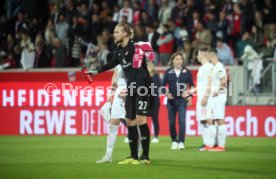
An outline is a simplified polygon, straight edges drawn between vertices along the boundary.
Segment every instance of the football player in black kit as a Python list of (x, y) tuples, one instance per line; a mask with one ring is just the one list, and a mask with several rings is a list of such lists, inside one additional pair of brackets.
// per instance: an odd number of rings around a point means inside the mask
[[(120, 63), (127, 79), (127, 91), (125, 104), (127, 123), (128, 129), (129, 143), (131, 154), (129, 158), (117, 163), (120, 164), (150, 164), (149, 155), (150, 133), (149, 128), (147, 122), (147, 118), (150, 114), (150, 96), (151, 92), (149, 88), (151, 82), (151, 78), (149, 72), (147, 68), (146, 58), (144, 57), (141, 65), (136, 67), (133, 62), (133, 58), (135, 51), (134, 42), (130, 39), (131, 33), (131, 28), (128, 24), (124, 23), (120, 23), (115, 26), (114, 32), (114, 40), (117, 45), (116, 49), (112, 53), (112, 59), (101, 67), (96, 69), (94, 68), (89, 69), (87, 73), (93, 75), (106, 71), (113, 68)], [(137, 126), (138, 126), (141, 134), (141, 141), (143, 152), (139, 160), (138, 157), (138, 130)]]

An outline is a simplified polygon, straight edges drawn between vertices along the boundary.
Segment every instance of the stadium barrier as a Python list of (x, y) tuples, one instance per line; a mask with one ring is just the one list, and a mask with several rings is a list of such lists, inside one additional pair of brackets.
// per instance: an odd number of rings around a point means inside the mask
[[(28, 72), (22, 71), (8, 71), (0, 73), (0, 79), (1, 83), (0, 90), (0, 112), (1, 116), (0, 123), (0, 135), (103, 135), (107, 133), (107, 127), (100, 115), (99, 107), (105, 102), (109, 88), (112, 72), (106, 72), (93, 78), (94, 82), (90, 85), (81, 78), (80, 72), (76, 69), (65, 69), (57, 71), (53, 69), (45, 70), (33, 70)], [(276, 137), (276, 106), (227, 106), (226, 111), (226, 119), (228, 135), (243, 137), (247, 136), (252, 137)], [(195, 115), (195, 109), (196, 97), (194, 97), (192, 106), (188, 107), (186, 118), (186, 134), (192, 136), (196, 136), (201, 134), (200, 128)], [(168, 121), (167, 117), (166, 98), (161, 95), (160, 119), (160, 135), (169, 135)], [(122, 124), (119, 129), (119, 134), (124, 134), (128, 131)], [(195, 80), (197, 70), (196, 68), (191, 70)], [(150, 119), (149, 121), (153, 133), (153, 127)], [(161, 77), (164, 70), (160, 69)], [(93, 91), (93, 94), (89, 92)]]

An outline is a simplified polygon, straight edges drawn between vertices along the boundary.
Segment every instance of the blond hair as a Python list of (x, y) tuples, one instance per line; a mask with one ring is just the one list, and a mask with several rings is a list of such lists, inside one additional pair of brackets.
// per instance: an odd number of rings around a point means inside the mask
[(131, 27), (129, 27), (131, 26), (126, 23), (120, 23), (115, 26), (122, 27), (123, 31), (127, 33), (130, 38), (132, 37), (130, 36), (134, 33), (132, 33), (133, 31)]

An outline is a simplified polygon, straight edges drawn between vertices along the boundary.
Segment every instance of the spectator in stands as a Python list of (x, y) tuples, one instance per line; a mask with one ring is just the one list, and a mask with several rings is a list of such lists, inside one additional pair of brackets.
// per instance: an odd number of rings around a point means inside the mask
[(225, 12), (221, 11), (219, 14), (219, 21), (217, 27), (216, 37), (219, 38), (221, 38), (224, 42), (228, 42), (228, 38), (229, 24), (226, 18), (226, 16)]
[(13, 0), (6, 1), (7, 5), (6, 3), (7, 9), (6, 9), (7, 11), (7, 18), (9, 18), (9, 19), (13, 17), (20, 9), (21, 7), (21, 3), (23, 2), (15, 0), (14, 0)]
[(133, 4), (133, 12), (134, 10), (133, 15), (133, 25), (138, 25), (140, 21), (141, 17), (142, 10), (141, 3), (140, 1), (135, 1)]
[(174, 22), (176, 26), (179, 26), (185, 21), (184, 16), (185, 7), (186, 7), (184, 3), (184, 0), (177, 0), (177, 2), (175, 6), (172, 10), (172, 13), (171, 18)]
[(166, 24), (165, 24), (161, 27), (163, 27), (163, 32), (160, 36), (157, 41), (157, 45), (159, 46), (159, 62), (160, 62), (162, 66), (167, 66), (171, 55), (173, 52), (174, 38), (172, 34), (169, 30), (169, 26)]
[(119, 17), (120, 12), (120, 8), (116, 3), (113, 7), (113, 19), (112, 17), (113, 21), (114, 22), (118, 23), (119, 21), (119, 19), (120, 15)]
[(14, 36), (13, 38), (12, 34), (8, 34), (7, 38), (5, 42), (2, 47), (0, 47), (2, 49), (0, 49), (2, 52), (3, 53), (10, 59), (13, 59), (14, 53), (14, 49), (16, 44), (15, 43)]
[(255, 49), (260, 50), (264, 45), (264, 34), (262, 30), (262, 29), (259, 28), (255, 25), (252, 26), (252, 27), (250, 39), (251, 40), (253, 45)]
[(265, 0), (265, 5), (263, 9), (262, 8), (263, 17), (264, 31), (264, 35), (267, 39), (272, 40), (275, 36), (275, 27), (276, 19), (275, 2), (273, 5), (272, 0)]
[(49, 19), (45, 30), (44, 37), (47, 45), (49, 45), (53, 44), (53, 41), (55, 37), (55, 26), (52, 20), (50, 19)]
[(233, 11), (233, 1), (231, 0), (226, 0), (226, 1), (221, 10), (225, 13), (226, 17), (226, 18), (228, 21), (232, 21), (233, 19), (232, 15)]
[(183, 41), (183, 45), (182, 49), (179, 50), (179, 52), (183, 55), (186, 60), (185, 61), (185, 65), (196, 65), (197, 63), (196, 58), (193, 58), (193, 50), (192, 45), (189, 39), (184, 39)]
[(113, 30), (117, 24), (117, 22), (114, 22), (113, 19), (113, 14), (111, 13), (109, 13), (107, 17), (107, 21), (104, 23), (103, 28), (108, 30), (110, 32), (108, 33), (113, 33)]
[(211, 44), (211, 34), (209, 30), (205, 29), (203, 22), (198, 22), (196, 28), (195, 40), (191, 43), (193, 43), (193, 48), (198, 48), (198, 49), (202, 48), (206, 47), (204, 48), (209, 48)]
[(23, 11), (19, 11), (17, 15), (17, 19), (15, 23), (15, 32), (20, 32), (24, 30), (25, 30), (25, 31), (29, 29), (28, 26), (27, 20), (25, 15), (26, 15)]
[(263, 24), (264, 26), (263, 21), (263, 16), (261, 12), (260, 11), (256, 11), (258, 12), (255, 12), (254, 24), (257, 28), (262, 30), (263, 32)]
[(29, 26), (29, 31), (30, 37), (32, 41), (35, 41), (36, 36), (44, 30), (44, 28), (41, 23), (37, 18), (33, 18), (32, 20), (28, 22)]
[(108, 20), (108, 16), (112, 11), (109, 5), (106, 1), (102, 1), (101, 5), (102, 9), (99, 15), (99, 17), (102, 23), (103, 21), (104, 23)]
[(151, 17), (146, 11), (142, 11), (141, 13), (141, 17), (139, 21), (139, 24), (144, 27), (148, 24), (152, 24), (153, 26), (154, 22)]
[[(0, 45), (2, 46), (2, 44), (5, 40), (8, 34), (9, 33), (13, 33), (13, 31), (14, 30), (10, 30), (9, 32), (9, 28), (7, 16), (6, 18), (5, 15), (1, 15), (3, 16), (0, 15)], [(15, 34), (11, 34), (13, 35)]]
[(243, 55), (241, 56), (241, 60), (246, 64), (245, 66), (248, 71), (250, 71), (250, 75), (248, 80), (248, 87), (250, 92), (260, 92), (261, 77), (261, 73), (263, 69), (263, 60), (262, 60), (260, 55), (255, 51), (251, 45), (246, 45), (244, 49)]
[[(79, 23), (81, 23), (83, 25), (87, 25), (89, 20), (90, 14), (88, 10), (88, 8), (86, 4), (85, 3), (81, 3), (79, 15)], [(93, 12), (93, 14), (98, 14), (99, 16), (99, 13)], [(95, 6), (97, 7), (96, 3), (94, 6), (93, 4), (93, 8)]]
[(159, 52), (158, 48), (157, 41), (160, 35), (156, 30), (156, 29), (153, 24), (146, 24), (145, 30), (146, 30), (147, 37), (146, 41), (150, 42), (155, 54), (155, 59), (153, 63), (155, 64), (153, 65), (158, 65)]
[(114, 43), (113, 38), (108, 29), (103, 29), (102, 34), (101, 32), (102, 43), (106, 44), (109, 50), (113, 47), (111, 46), (115, 44)]
[[(233, 53), (239, 58), (243, 52), (242, 49), (236, 47), (241, 45), (243, 40), (241, 36), (246, 31), (252, 33), (250, 40), (254, 43), (252, 47), (266, 55), (271, 54), (271, 46), (265, 46), (271, 42), (275, 36), (275, 2), (271, 0), (258, 1), (254, 0), (227, 0), (223, 1), (211, 0), (179, 0), (175, 1), (161, 0), (144, 0), (140, 1), (128, 0), (119, 0), (116, 5), (111, 4), (111, 1), (75, 1), (71, 0), (61, 1), (45, 1), (38, 5), (39, 1), (35, 3), (33, 1), (29, 2), (21, 1), (15, 1), (3, 1), (0, 14), (0, 49), (3, 45), (8, 34), (13, 33), (15, 44), (20, 44), (22, 31), (26, 29), (29, 33), (32, 41), (34, 41), (37, 34), (45, 34), (45, 44), (49, 47), (54, 44), (53, 39), (58, 37), (62, 40), (67, 39), (69, 34), (75, 33), (87, 42), (91, 42), (97, 45), (97, 36), (100, 35), (104, 28), (113, 29), (118, 22), (119, 18), (123, 21), (141, 25), (139, 32), (145, 31), (146, 24), (153, 24), (160, 27), (157, 32), (162, 33), (162, 23), (169, 24), (174, 37), (178, 41), (172, 48), (184, 51), (189, 57), (190, 51), (195, 50), (189, 48), (189, 41), (185, 40), (183, 44), (180, 30), (184, 29), (183, 33), (186, 37), (186, 30), (188, 33), (189, 40), (194, 41), (193, 47), (197, 48), (202, 45), (199, 41), (199, 31), (196, 26), (200, 21), (207, 25), (207, 29), (211, 30), (212, 36), (211, 45), (214, 46), (215, 38), (221, 38), (233, 49)], [(64, 23), (68, 25), (69, 33), (66, 32), (65, 26), (61, 26), (59, 18), (60, 14), (64, 14)], [(220, 11), (217, 27), (213, 14), (216, 14)], [(22, 53), (18, 47), (16, 52)], [(194, 64), (195, 60), (187, 62)], [(182, 48), (185, 42), (187, 47)], [(132, 3), (135, 13), (130, 5)], [(43, 12), (45, 8), (48, 12)], [(7, 14), (7, 18), (2, 14)], [(72, 23), (76, 18), (76, 23)], [(186, 25), (181, 27), (181, 23)], [(107, 43), (109, 49), (111, 45)], [(141, 36), (137, 39), (142, 40)], [(48, 24), (45, 22), (49, 19)]]
[(253, 3), (248, 0), (242, 0), (240, 4), (242, 14), (241, 12), (241, 33), (245, 32), (246, 31), (250, 31), (254, 22), (254, 13), (253, 9), (254, 11), (252, 4)]
[(34, 68), (45, 68), (50, 67), (51, 63), (51, 55), (47, 47), (44, 42), (43, 36), (40, 34), (39, 33), (36, 37), (35, 42), (35, 55)]
[[(100, 15), (101, 9), (100, 5), (98, 4), (100, 3), (93, 3), (91, 7), (93, 7), (91, 9), (89, 8), (90, 9), (86, 11), (91, 13), (89, 14), (92, 15), (90, 14), (95, 14)], [(78, 11), (81, 12), (81, 9)]]
[(51, 9), (50, 15), (50, 19), (52, 20), (55, 26), (57, 25), (59, 21), (60, 13), (59, 7), (57, 3), (55, 3)]
[(197, 11), (193, 12), (192, 17), (192, 18), (187, 20), (187, 29), (189, 34), (190, 40), (194, 40), (195, 39), (196, 27), (197, 25), (200, 21), (200, 16), (199, 12), (195, 12)]
[(168, 0), (161, 0), (161, 5), (159, 9), (158, 16), (158, 18), (161, 24), (166, 24), (169, 18), (170, 20), (171, 16), (171, 8), (169, 7)]
[(84, 34), (84, 29), (83, 24), (82, 26), (79, 22), (79, 20), (77, 16), (74, 16), (72, 20), (72, 24), (69, 28), (68, 30), (68, 34), (72, 33), (76, 36), (82, 36), (83, 32)]
[(195, 28), (197, 24), (200, 20), (201, 19), (200, 14), (200, 13), (196, 11), (198, 10), (197, 8), (194, 1), (192, 0), (187, 0), (187, 5), (184, 12), (185, 12), (184, 15), (185, 20), (186, 18), (187, 24), (187, 29), (189, 33), (190, 38), (191, 40), (194, 39), (195, 32)]
[(55, 27), (57, 37), (60, 39), (63, 44), (66, 44), (66, 40), (67, 34), (69, 28), (69, 24), (65, 21), (65, 17), (64, 14), (60, 14), (59, 17), (59, 21), (56, 26), (56, 29)]
[(29, 35), (29, 32), (27, 30), (23, 30), (25, 31), (22, 31), (22, 39), (20, 43), (20, 45), (22, 49), (22, 51), (26, 49), (29, 53), (30, 52), (34, 51), (34, 44), (33, 44)]
[(237, 42), (236, 47), (236, 56), (238, 59), (238, 64), (242, 64), (241, 59), (242, 54), (243, 56), (245, 46), (250, 45), (252, 44), (250, 40), (250, 33), (248, 32), (244, 32), (242, 36), (242, 39)]
[(141, 26), (141, 25), (137, 25), (133, 27), (134, 33), (134, 38), (133, 40), (137, 42), (140, 41), (146, 41), (147, 36), (146, 38), (146, 36), (144, 27)]
[(19, 66), (17, 66), (19, 63), (19, 59), (16, 59), (15, 56), (15, 49), (14, 51), (15, 46), (15, 42), (13, 36), (10, 34), (9, 34), (4, 44), (0, 48), (0, 69), (14, 68)]
[(208, 12), (216, 12), (216, 6), (214, 2), (214, 0), (205, 0), (204, 3), (205, 9), (205, 13)]
[(185, 23), (184, 23), (182, 24), (181, 24), (179, 28), (176, 29), (175, 33), (175, 37), (177, 41), (177, 49), (182, 49), (184, 44), (184, 40), (185, 41), (189, 40), (189, 36)]
[(123, 16), (127, 17), (127, 23), (132, 24), (133, 22), (133, 10), (130, 3), (130, 0), (124, 0), (123, 6), (120, 10), (119, 15), (119, 22), (123, 22), (122, 21)]
[(65, 11), (66, 17), (66, 21), (69, 23), (70, 27), (73, 23), (73, 17), (76, 17), (78, 13), (79, 12), (75, 9), (73, 0), (67, 0), (66, 2)]
[(211, 47), (214, 47), (216, 42), (216, 34), (218, 26), (218, 21), (216, 17), (215, 12), (213, 10), (209, 10), (207, 13), (207, 21), (206, 25), (207, 29), (211, 32)]
[(67, 55), (66, 48), (62, 43), (62, 41), (57, 38), (55, 38), (54, 41), (55, 50), (54, 57), (55, 61), (54, 66), (56, 67), (63, 68), (61, 67), (66, 67), (67, 61)]
[(232, 44), (236, 44), (239, 39), (240, 39), (241, 33), (241, 12), (240, 7), (238, 3), (235, 3), (233, 6), (233, 11), (234, 9), (233, 16), (233, 20), (232, 20), (230, 25), (231, 27), (231, 38)]
[(219, 61), (225, 65), (233, 65), (234, 63), (234, 59), (233, 54), (230, 47), (225, 43), (223, 41), (221, 38), (218, 38), (216, 42), (216, 48)]
[(22, 39), (20, 43), (20, 46), (22, 50), (21, 56), (21, 60), (20, 60), (23, 67), (23, 68), (27, 70), (33, 68), (34, 66), (34, 61), (35, 55), (34, 51), (35, 51), (34, 45), (31, 41), (28, 30), (27, 32), (25, 29), (22, 33)]
[(155, 22), (159, 20), (158, 17), (159, 6), (156, 4), (156, 0), (149, 0), (149, 3), (146, 9), (147, 12), (153, 20), (154, 22), (155, 20)]
[(100, 34), (97, 38), (98, 42), (98, 47), (97, 58), (99, 61), (101, 65), (102, 65), (106, 64), (108, 60), (108, 56), (110, 52), (108, 49), (107, 45), (103, 40), (103, 38)]
[(102, 23), (99, 18), (99, 15), (95, 14), (92, 14), (92, 15), (91, 19), (92, 17), (91, 23), (89, 29), (90, 29), (89, 32), (90, 35), (88, 36), (90, 37), (89, 40), (90, 41), (94, 44), (97, 44), (97, 36), (101, 33), (103, 25), (102, 24)]
[(66, 46), (67, 50), (67, 55), (69, 63), (69, 67), (76, 67), (80, 65), (80, 59), (82, 44), (81, 38), (77, 36), (77, 34), (72, 31), (73, 32), (69, 32), (68, 34)]

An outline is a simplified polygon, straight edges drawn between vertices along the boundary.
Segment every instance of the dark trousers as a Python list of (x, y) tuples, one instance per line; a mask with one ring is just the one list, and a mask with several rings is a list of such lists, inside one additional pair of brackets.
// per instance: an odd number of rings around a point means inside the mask
[(151, 109), (151, 115), (154, 128), (154, 136), (157, 137), (158, 137), (159, 133), (159, 111), (160, 103), (159, 96), (155, 97), (152, 98)]
[[(176, 99), (168, 100), (167, 106), (169, 123), (170, 134), (172, 141), (181, 142), (185, 143), (185, 126), (186, 120), (185, 122), (186, 114), (186, 100), (182, 98), (174, 98)], [(178, 113), (178, 117), (179, 131), (178, 137), (177, 139), (176, 124), (176, 113)]]

